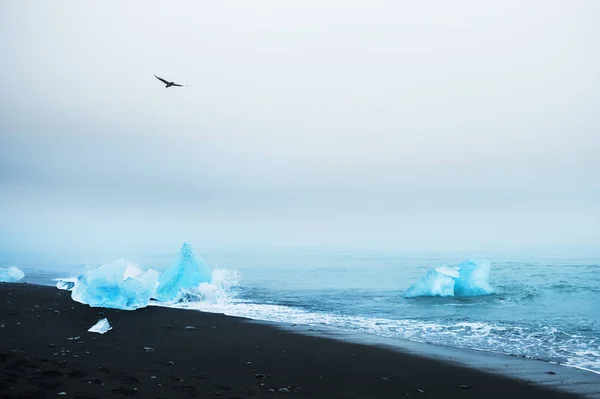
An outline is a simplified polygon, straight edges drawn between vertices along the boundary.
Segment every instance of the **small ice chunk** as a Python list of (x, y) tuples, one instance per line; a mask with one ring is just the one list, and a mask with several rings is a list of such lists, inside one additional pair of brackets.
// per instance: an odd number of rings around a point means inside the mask
[(158, 282), (159, 273), (151, 269), (144, 271), (136, 265), (122, 259), (114, 262), (90, 269), (78, 277), (72, 290), (72, 300), (94, 307), (100, 307), (130, 310), (146, 307), (150, 299), (154, 295)]
[(184, 243), (180, 251), (177, 261), (168, 268), (160, 275), (159, 282), (155, 297), (158, 301), (165, 302), (175, 301), (179, 299), (182, 293), (189, 290), (198, 288), (201, 283), (210, 283), (212, 279), (212, 272), (210, 268), (194, 250), (190, 244)]
[(70, 291), (72, 290), (77, 280), (77, 277), (70, 277), (66, 278), (56, 278), (52, 280), (57, 282), (56, 287), (61, 290), (65, 290)]
[(112, 327), (109, 323), (108, 319), (104, 318), (99, 321), (93, 326), (89, 329), (88, 328), (88, 332), (93, 332), (101, 334), (103, 334), (112, 329)]
[(14, 266), (9, 266), (11, 267), (4, 268), (0, 268), (0, 282), (10, 282), (8, 283), (16, 282), (22, 279), (25, 275), (23, 271), (18, 268)]

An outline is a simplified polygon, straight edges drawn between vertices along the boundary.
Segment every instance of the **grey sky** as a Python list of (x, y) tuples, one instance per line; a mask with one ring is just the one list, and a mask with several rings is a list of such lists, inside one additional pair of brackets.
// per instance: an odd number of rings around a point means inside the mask
[[(1, 2), (0, 12), (0, 249), (67, 249), (72, 247), (118, 251), (126, 248), (171, 250), (186, 239), (199, 247), (313, 245), (423, 249), (532, 247), (560, 245), (594, 245), (600, 243), (600, 50), (600, 4), (596, 1), (442, 1), (416, 2), (374, 1), (268, 1), (210, 2), (105, 1)], [(152, 74), (190, 86), (166, 89)]]

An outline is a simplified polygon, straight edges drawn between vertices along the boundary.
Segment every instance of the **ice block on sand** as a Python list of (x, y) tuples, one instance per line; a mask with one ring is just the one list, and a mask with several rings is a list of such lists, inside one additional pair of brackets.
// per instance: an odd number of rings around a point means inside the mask
[(9, 266), (11, 267), (4, 268), (0, 268), (0, 282), (10, 282), (8, 283), (16, 282), (22, 279), (25, 275), (23, 271), (18, 268), (14, 266)]
[(88, 328), (88, 332), (93, 332), (101, 334), (103, 334), (112, 329), (112, 327), (106, 318), (103, 319), (99, 320), (96, 324), (89, 329)]
[(145, 307), (153, 296), (158, 285), (159, 272), (151, 269), (144, 271), (134, 264), (121, 260), (90, 269), (78, 277), (72, 290), (72, 300), (94, 307), (102, 307), (126, 310), (132, 310)]

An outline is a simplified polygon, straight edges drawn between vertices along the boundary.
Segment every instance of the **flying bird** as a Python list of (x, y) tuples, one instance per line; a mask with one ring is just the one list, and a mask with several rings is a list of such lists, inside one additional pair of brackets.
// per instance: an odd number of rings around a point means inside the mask
[(165, 88), (168, 88), (172, 86), (183, 87), (183, 85), (177, 84), (173, 82), (170, 82), (155, 75), (154, 75), (156, 78), (166, 84)]

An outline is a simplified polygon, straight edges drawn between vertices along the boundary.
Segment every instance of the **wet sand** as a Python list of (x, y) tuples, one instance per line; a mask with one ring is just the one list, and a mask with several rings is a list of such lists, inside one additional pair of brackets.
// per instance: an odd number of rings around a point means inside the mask
[[(131, 396), (142, 398), (404, 398), (576, 398), (581, 396), (554, 390), (523, 381), (372, 345), (365, 345), (293, 333), (269, 325), (227, 316), (154, 306), (133, 311), (93, 308), (72, 301), (68, 292), (49, 287), (26, 284), (0, 284), (0, 398), (54, 398), (62, 392), (66, 398), (101, 398)], [(114, 329), (103, 335), (88, 333), (87, 329), (106, 316)]]

